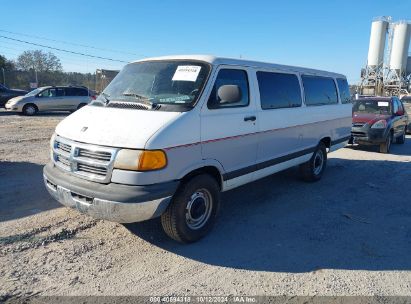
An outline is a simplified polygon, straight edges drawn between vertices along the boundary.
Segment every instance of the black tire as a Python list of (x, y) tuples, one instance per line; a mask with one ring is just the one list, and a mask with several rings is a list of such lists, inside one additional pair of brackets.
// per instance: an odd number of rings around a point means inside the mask
[(405, 143), (406, 129), (407, 128), (405, 128), (403, 133), (398, 137), (396, 139), (396, 143), (399, 144), (403, 144)]
[(325, 144), (322, 142), (320, 142), (309, 161), (300, 165), (300, 171), (302, 179), (308, 182), (315, 182), (321, 179), (322, 176), (326, 167), (327, 161), (327, 153)]
[(393, 139), (393, 134), (394, 133), (390, 132), (386, 139), (384, 143), (380, 144), (379, 148), (379, 152), (381, 153), (385, 153), (385, 154), (389, 153), (390, 149)]
[(35, 115), (38, 111), (38, 109), (36, 105), (32, 104), (27, 104), (23, 107), (22, 112), (23, 114), (27, 116), (31, 116)]
[(166, 234), (171, 238), (182, 243), (189, 243), (197, 241), (206, 235), (212, 227), (215, 221), (219, 209), (220, 199), (220, 188), (216, 180), (211, 176), (207, 174), (201, 174), (194, 177), (181, 185), (173, 197), (166, 211), (162, 214), (161, 219), (162, 226)]

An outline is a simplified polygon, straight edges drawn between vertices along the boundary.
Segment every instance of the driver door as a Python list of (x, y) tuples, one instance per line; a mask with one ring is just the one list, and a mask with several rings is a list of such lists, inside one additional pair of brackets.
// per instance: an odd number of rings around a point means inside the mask
[[(208, 159), (217, 160), (223, 167), (225, 171), (223, 177), (226, 184), (226, 188), (234, 187), (251, 181), (256, 164), (257, 152), (257, 133), (255, 96), (252, 90), (253, 86), (251, 82), (253, 81), (252, 75), (248, 68), (228, 66), (221, 66), (216, 72), (212, 89), (207, 101), (203, 106), (201, 116), (201, 139), (203, 159)], [(230, 104), (219, 103), (218, 89), (224, 85), (237, 85), (241, 91), (241, 101)]]

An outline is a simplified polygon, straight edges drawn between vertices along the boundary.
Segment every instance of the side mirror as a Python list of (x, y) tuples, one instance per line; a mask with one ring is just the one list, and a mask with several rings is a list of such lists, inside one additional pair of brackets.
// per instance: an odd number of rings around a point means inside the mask
[(242, 95), (241, 88), (237, 85), (222, 85), (218, 90), (218, 96), (220, 100), (220, 104), (226, 104), (235, 103), (241, 101), (242, 97)]

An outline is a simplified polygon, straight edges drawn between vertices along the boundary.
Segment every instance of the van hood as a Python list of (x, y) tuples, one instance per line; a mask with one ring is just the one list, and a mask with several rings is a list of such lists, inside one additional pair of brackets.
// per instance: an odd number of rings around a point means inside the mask
[(67, 117), (57, 125), (56, 132), (59, 136), (80, 142), (106, 146), (125, 148), (143, 149), (148, 139), (157, 131), (167, 123), (177, 118), (182, 113), (178, 112), (152, 111), (145, 110), (125, 109), (103, 107), (91, 106), (85, 106)]
[(354, 112), (353, 115), (353, 123), (367, 123), (371, 124), (379, 120), (387, 120), (392, 116), (385, 114), (380, 114), (364, 113)]

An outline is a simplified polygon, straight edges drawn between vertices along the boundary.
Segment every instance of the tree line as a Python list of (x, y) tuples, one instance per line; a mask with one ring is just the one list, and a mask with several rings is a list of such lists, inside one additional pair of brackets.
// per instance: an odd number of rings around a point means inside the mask
[(64, 72), (62, 66), (60, 59), (56, 55), (51, 52), (45, 52), (41, 50), (30, 50), (24, 52), (18, 56), (16, 60), (11, 60), (0, 54), (0, 82), (8, 87), (30, 90), (30, 84), (37, 83), (37, 87), (48, 85), (81, 85), (93, 89), (96, 85), (96, 73)]

